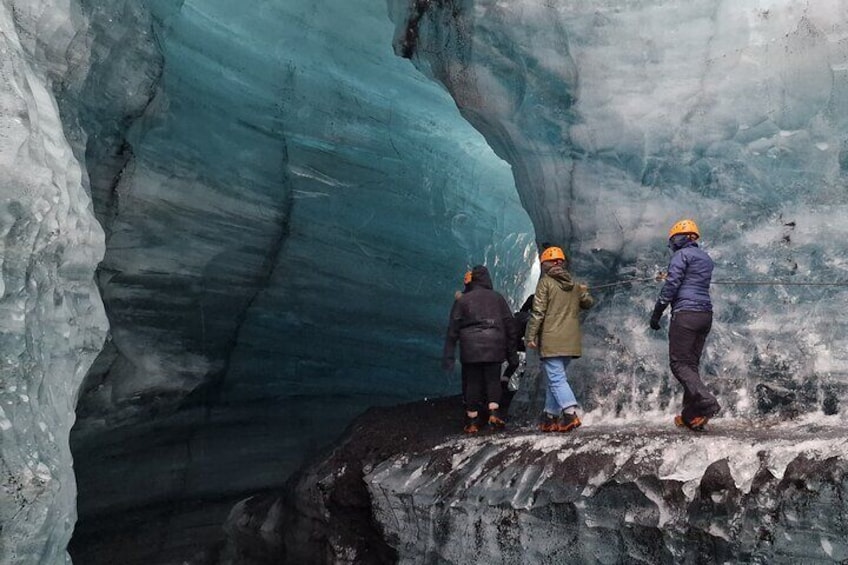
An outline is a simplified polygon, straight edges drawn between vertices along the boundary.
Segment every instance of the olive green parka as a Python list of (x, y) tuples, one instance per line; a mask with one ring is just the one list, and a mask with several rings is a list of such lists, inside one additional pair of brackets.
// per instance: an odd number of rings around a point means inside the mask
[(540, 278), (535, 291), (530, 319), (526, 331), (525, 342), (535, 342), (539, 348), (539, 353), (542, 358), (559, 356), (580, 357), (582, 353), (582, 336), (579, 317), (581, 311), (591, 308), (594, 301), (585, 286), (575, 284), (568, 272), (560, 266), (554, 266)]

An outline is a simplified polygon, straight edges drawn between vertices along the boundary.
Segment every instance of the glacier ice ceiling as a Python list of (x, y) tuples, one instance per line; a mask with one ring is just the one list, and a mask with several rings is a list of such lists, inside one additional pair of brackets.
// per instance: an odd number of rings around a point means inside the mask
[[(61, 563), (79, 512), (71, 553), (78, 563), (215, 562), (227, 513), (240, 499), (276, 488), (366, 408), (456, 392), (458, 382), (439, 373), (437, 360), (452, 293), (467, 265), (485, 262), (514, 304), (522, 299), (537, 241), (563, 244), (577, 276), (593, 285), (654, 275), (665, 266), (664, 232), (681, 216), (697, 217), (719, 281), (830, 283), (848, 280), (848, 191), (848, 1), (706, 1), (693, 3), (460, 0), (265, 0), (245, 6), (225, 0), (4, 0), (0, 5), (0, 162), (3, 310), (0, 385), (0, 562)], [(848, 304), (843, 286), (716, 284), (716, 323), (706, 352), (705, 373), (732, 418), (772, 412), (839, 414), (847, 378), (842, 313)], [(648, 331), (645, 319), (657, 287), (638, 284), (598, 290), (598, 306), (585, 320), (585, 357), (573, 368), (577, 394), (598, 419), (674, 413), (677, 391), (668, 380), (663, 336)]]

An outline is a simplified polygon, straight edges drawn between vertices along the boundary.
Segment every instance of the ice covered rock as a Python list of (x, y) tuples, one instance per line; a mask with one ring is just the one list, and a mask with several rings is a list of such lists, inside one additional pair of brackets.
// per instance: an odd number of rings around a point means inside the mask
[(748, 421), (722, 421), (704, 434), (665, 428), (654, 422), (635, 421), (626, 426), (586, 428), (570, 436), (541, 437), (533, 433), (500, 439), (452, 441), (422, 454), (397, 456), (374, 468), (366, 478), (375, 506), (375, 515), (389, 545), (398, 551), (400, 564), (427, 561), (466, 562), (475, 558), (490, 563), (554, 563), (566, 560), (590, 563), (766, 562), (771, 563), (838, 562), (848, 557), (843, 498), (847, 489), (848, 450), (840, 424), (826, 427), (751, 429)]
[(332, 453), (303, 472), (282, 496), (257, 496), (235, 507), (228, 523), (231, 540), (224, 563), (314, 562), (319, 563), (563, 563), (836, 563), (848, 558), (844, 519), (848, 446), (838, 417), (820, 417), (789, 425), (738, 420), (717, 420), (703, 434), (673, 427), (670, 420), (635, 419), (626, 425), (588, 420), (579, 430), (566, 434), (543, 434), (526, 425), (502, 434), (461, 435), (460, 404), (443, 401), (374, 412), (357, 421), (344, 441)]

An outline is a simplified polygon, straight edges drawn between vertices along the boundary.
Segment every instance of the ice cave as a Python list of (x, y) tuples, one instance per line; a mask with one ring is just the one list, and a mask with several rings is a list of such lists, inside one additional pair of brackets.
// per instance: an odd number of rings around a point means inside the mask
[[(465, 563), (848, 563), (848, 346), (848, 0), (248, 0), (1, 0), (0, 46), (0, 565), (144, 565)], [(583, 355), (569, 370), (585, 420), (574, 434), (540, 434), (535, 425), (545, 380), (533, 368), (517, 393), (514, 419), (503, 433), (461, 434), (460, 377), (439, 367), (448, 314), (466, 269), (482, 263), (514, 309), (532, 292), (539, 274), (537, 252), (549, 242), (565, 248), (575, 277), (593, 289), (597, 305), (583, 318)], [(667, 259), (666, 230), (682, 217), (696, 218), (716, 267), (711, 292), (716, 309), (701, 372), (725, 408), (701, 435), (672, 426), (682, 393), (669, 372), (666, 333), (647, 328)]]

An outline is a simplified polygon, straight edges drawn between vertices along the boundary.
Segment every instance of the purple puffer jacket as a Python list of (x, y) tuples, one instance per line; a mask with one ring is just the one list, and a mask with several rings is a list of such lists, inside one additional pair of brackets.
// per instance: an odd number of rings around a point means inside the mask
[(685, 311), (712, 312), (712, 304), (709, 292), (714, 264), (712, 260), (706, 252), (699, 248), (698, 244), (693, 241), (686, 241), (673, 253), (668, 268), (668, 276), (660, 292), (659, 303), (672, 305), (672, 312)]

